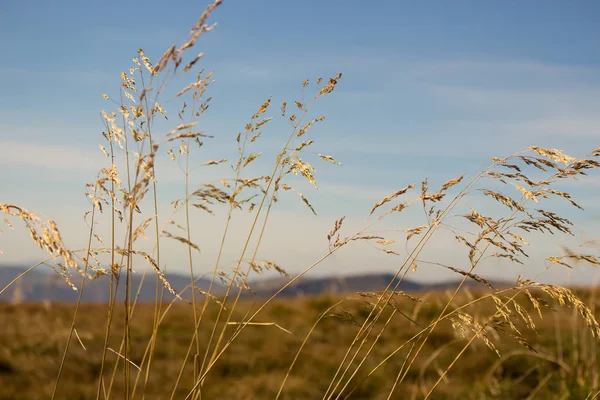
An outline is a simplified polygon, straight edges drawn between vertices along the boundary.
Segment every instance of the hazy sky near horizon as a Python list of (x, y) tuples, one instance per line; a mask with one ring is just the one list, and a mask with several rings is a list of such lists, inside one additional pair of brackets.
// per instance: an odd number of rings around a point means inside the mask
[[(578, 157), (600, 146), (600, 29), (600, 3), (593, 1), (412, 2), (404, 1), (224, 1), (211, 17), (218, 26), (198, 43), (206, 69), (216, 71), (208, 94), (214, 97), (210, 108), (200, 121), (201, 130), (215, 137), (198, 156), (201, 161), (231, 156), (235, 137), (263, 101), (271, 95), (275, 105), (270, 115), (277, 116), (279, 103), (299, 99), (301, 81), (344, 73), (335, 92), (315, 105), (315, 113), (328, 118), (311, 132), (315, 152), (333, 155), (344, 167), (325, 164), (313, 158), (319, 191), (299, 184), (318, 212), (314, 217), (295, 196), (283, 196), (275, 209), (261, 254), (296, 273), (320, 257), (327, 249), (325, 236), (336, 219), (346, 214), (349, 227), (363, 226), (374, 202), (402, 187), (428, 177), (433, 188), (464, 172), (471, 175), (489, 165), (491, 156), (502, 157), (532, 145), (558, 148)], [(68, 244), (75, 248), (86, 245), (82, 215), (90, 206), (83, 194), (85, 185), (106, 162), (98, 147), (103, 127), (99, 112), (111, 107), (100, 95), (118, 96), (119, 73), (129, 68), (139, 46), (154, 61), (166, 48), (182, 42), (207, 3), (196, 1), (161, 2), (155, 1), (53, 2), (4, 0), (0, 7), (0, 202), (18, 204), (57, 221)], [(396, 270), (400, 259), (383, 255), (363, 244), (329, 259), (316, 273), (338, 274)], [(585, 213), (567, 212), (579, 224), (577, 232), (587, 239), (600, 236), (600, 174), (593, 172), (586, 183), (565, 185), (586, 209)], [(194, 237), (203, 251), (194, 262), (200, 272), (212, 265), (223, 224), (223, 214), (210, 217), (195, 213)], [(0, 265), (37, 261), (41, 257), (17, 223), (14, 231), (2, 228)], [(172, 164), (158, 176), (159, 186), (175, 194), (163, 198), (165, 204), (183, 193), (182, 176)], [(380, 229), (395, 231), (422, 224), (422, 212), (392, 219)], [(250, 219), (240, 215), (225, 260), (233, 261)], [(528, 269), (504, 266), (499, 270), (490, 264), (483, 275), (512, 279), (519, 273), (530, 276)], [(265, 130), (262, 146), (273, 151), (286, 135), (277, 124)], [(185, 249), (173, 243), (167, 250), (172, 268), (177, 269), (187, 261)], [(463, 269), (465, 257), (451, 255), (441, 239), (431, 249), (432, 256), (442, 254)], [(413, 275), (422, 280), (449, 277), (442, 269), (424, 268)], [(571, 274), (576, 282), (588, 282), (597, 272), (586, 268)], [(198, 172), (191, 179), (197, 185), (215, 177)], [(557, 272), (549, 279), (562, 280), (566, 275)]]

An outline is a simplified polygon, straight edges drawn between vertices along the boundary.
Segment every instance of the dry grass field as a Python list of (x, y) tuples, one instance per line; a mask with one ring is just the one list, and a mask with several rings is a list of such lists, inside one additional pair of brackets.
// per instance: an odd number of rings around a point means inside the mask
[[(348, 299), (339, 307), (326, 311), (342, 298), (323, 297), (277, 300), (266, 309), (259, 319), (279, 324), (248, 327), (210, 373), (202, 390), (202, 397), (209, 399), (262, 399), (275, 398), (288, 371), (289, 375), (280, 399), (319, 399), (327, 389), (342, 357), (370, 310), (365, 299), (357, 295)], [(528, 329), (524, 320), (516, 323), (533, 348), (529, 351), (510, 335), (488, 334), (501, 356), (489, 349), (483, 341), (473, 343), (450, 374), (445, 378), (431, 399), (580, 399), (593, 398), (598, 382), (598, 357), (594, 339), (573, 310), (559, 308), (541, 320), (530, 303), (523, 295), (523, 308), (532, 315), (537, 330)], [(0, 341), (3, 345), (0, 354), (0, 399), (45, 399), (51, 396), (74, 306), (57, 304), (46, 307), (36, 304), (4, 305), (0, 305)], [(419, 303), (401, 296), (373, 328), (379, 332), (394, 308), (406, 315), (393, 319), (382, 334), (371, 355), (340, 398), (353, 391), (351, 399), (386, 399), (413, 345), (398, 349), (438, 315), (449, 296), (443, 293), (418, 293)], [(173, 392), (180, 369), (180, 361), (186, 354), (193, 321), (190, 317), (190, 305), (177, 304), (164, 321), (156, 341), (153, 365), (145, 387), (140, 386), (134, 398), (161, 399), (184, 398), (193, 386), (192, 374), (185, 374), (177, 389)], [(55, 398), (74, 399), (94, 399), (104, 342), (104, 321), (108, 306), (84, 304), (79, 311), (77, 332), (64, 366), (64, 377)], [(434, 331), (404, 381), (396, 387), (393, 398), (421, 399), (468, 340), (448, 319)], [(152, 333), (154, 307), (150, 304), (137, 305), (132, 327), (130, 361), (142, 366), (145, 345)], [(495, 313), (494, 301), (489, 299), (470, 308), (470, 313), (480, 318)], [(312, 325), (325, 312), (327, 316), (316, 326), (291, 370), (290, 366)], [(113, 396), (120, 397), (124, 390), (121, 366), (112, 387)], [(457, 308), (484, 294), (476, 292), (462, 295), (454, 301)], [(598, 302), (594, 292), (584, 291), (579, 295), (593, 308)], [(243, 317), (253, 302), (244, 301), (235, 313), (236, 320)], [(202, 344), (208, 341), (211, 326), (208, 322), (199, 332)], [(118, 356), (110, 351), (107, 358), (108, 369), (112, 370)], [(366, 380), (365, 376), (390, 354), (395, 354)], [(213, 307), (206, 314), (207, 322), (214, 321), (218, 309)], [(121, 340), (117, 336), (109, 342), (110, 349), (118, 349)], [(122, 321), (123, 308), (117, 306), (115, 320)], [(115, 331), (123, 329), (122, 322), (115, 322)], [(138, 369), (132, 368), (133, 379), (138, 380)], [(193, 369), (193, 360), (188, 360), (187, 370)]]

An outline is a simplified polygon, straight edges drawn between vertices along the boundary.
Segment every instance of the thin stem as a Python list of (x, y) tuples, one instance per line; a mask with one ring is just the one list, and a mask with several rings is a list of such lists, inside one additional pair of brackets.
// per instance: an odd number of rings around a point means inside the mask
[[(63, 353), (51, 397), (52, 400), (55, 398), (58, 387), (61, 377), (73, 333), (74, 330), (83, 293), (87, 276), (87, 271), (89, 264), (89, 260), (91, 248), (91, 243), (93, 236), (95, 216), (96, 206), (92, 204), (91, 223), (85, 260), (84, 262), (85, 266), (79, 291), (74, 313), (68, 335), (67, 336), (67, 341)], [(94, 197), (97, 193), (97, 184), (94, 193)]]

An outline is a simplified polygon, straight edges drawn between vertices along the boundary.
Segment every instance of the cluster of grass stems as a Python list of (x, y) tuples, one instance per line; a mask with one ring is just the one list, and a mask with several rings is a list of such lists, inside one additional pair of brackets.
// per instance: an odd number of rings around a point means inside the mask
[[(309, 118), (314, 103), (333, 92), (342, 75), (302, 84), (302, 100), (310, 89), (315, 93), (309, 101), (283, 102), (277, 113), (290, 123), (290, 131), (268, 174), (246, 178), (247, 167), (263, 154), (254, 149), (272, 118), (267, 116), (273, 106), (270, 98), (264, 102), (235, 139), (239, 158), (231, 163), (234, 176), (195, 188), (190, 187), (192, 156), (210, 137), (197, 129), (197, 121), (209, 107), (210, 97), (205, 96), (213, 75), (197, 69), (204, 53), (190, 55), (199, 38), (215, 28), (206, 21), (221, 1), (217, 0), (206, 9), (182, 45), (171, 47), (153, 64), (140, 49), (131, 69), (121, 74), (122, 82), (118, 98), (103, 96), (115, 105), (115, 111), (101, 113), (105, 122), (104, 142), (100, 147), (107, 157), (107, 165), (87, 187), (91, 210), (85, 216), (89, 229), (86, 249), (74, 250), (64, 244), (55, 221), (42, 219), (15, 204), (0, 204), (8, 225), (11, 219), (23, 221), (34, 242), (49, 253), (49, 257), (27, 271), (46, 263), (79, 292), (78, 298), (51, 396), (56, 399), (71, 346), (76, 345), (79, 309), (86, 282), (108, 274), (110, 295), (106, 318), (104, 348), (97, 380), (96, 399), (145, 397), (162, 323), (176, 302), (189, 302), (193, 327), (177, 380), (164, 383), (172, 386), (171, 398), (199, 399), (212, 371), (239, 336), (250, 326), (276, 324), (258, 319), (262, 311), (287, 287), (337, 252), (359, 240), (401, 260), (393, 280), (379, 292), (359, 294), (369, 312), (359, 318), (344, 310), (345, 299), (333, 304), (318, 317), (300, 345), (275, 398), (285, 398), (286, 383), (313, 332), (325, 318), (333, 316), (355, 322), (358, 328), (321, 398), (328, 399), (352, 398), (368, 378), (392, 360), (399, 367), (387, 398), (394, 397), (437, 328), (448, 323), (463, 336), (462, 347), (452, 361), (439, 370), (438, 379), (419, 393), (428, 400), (470, 346), (481, 340), (492, 352), (497, 352), (496, 340), (517, 340), (535, 355), (522, 330), (535, 330), (534, 318), (518, 300), (528, 301), (539, 316), (554, 303), (573, 308), (594, 338), (600, 333), (593, 311), (568, 288), (519, 277), (512, 288), (497, 288), (475, 271), (484, 259), (498, 259), (522, 264), (527, 254), (527, 234), (544, 233), (573, 235), (571, 221), (539, 206), (550, 199), (558, 197), (580, 209), (568, 193), (553, 189), (555, 182), (585, 176), (587, 170), (599, 168), (600, 147), (577, 159), (555, 149), (533, 147), (504, 158), (494, 158), (490, 166), (467, 180), (464, 175), (448, 181), (436, 190), (431, 190), (426, 179), (419, 184), (412, 183), (377, 202), (369, 212), (370, 221), (357, 232), (344, 233), (344, 217), (337, 220), (328, 236), (328, 251), (289, 280), (273, 296), (248, 309), (241, 319), (235, 312), (250, 276), (271, 269), (287, 275), (283, 268), (268, 260), (258, 260), (257, 256), (273, 205), (282, 193), (294, 191), (290, 179), (298, 175), (316, 186), (313, 167), (303, 157), (313, 143), (309, 138), (311, 128), (325, 117)], [(436, 315), (413, 336), (403, 342), (368, 371), (363, 371), (388, 325), (397, 318), (412, 326), (416, 322), (395, 306), (399, 298), (420, 302), (398, 289), (408, 272), (418, 267), (424, 250), (438, 231), (452, 232), (467, 254), (465, 268), (437, 263), (439, 267), (459, 273), (460, 282)], [(199, 249), (190, 232), (192, 208), (211, 213), (214, 206), (223, 207), (227, 215), (213, 271), (203, 271), (212, 281), (207, 291), (195, 286), (200, 273), (193, 268)], [(131, 285), (135, 265), (148, 264), (154, 272), (156, 290), (152, 329), (140, 364), (130, 360), (138, 288)], [(182, 226), (159, 215), (158, 184), (154, 177), (160, 154), (167, 153), (184, 168), (185, 197), (173, 200), (173, 215), (182, 216)], [(405, 230), (407, 255), (402, 257), (394, 248), (394, 241), (376, 233), (382, 219), (411, 207), (423, 208), (425, 224)], [(165, 240), (179, 240), (187, 249), (190, 283), (183, 291), (176, 293), (169, 283), (161, 248)], [(243, 209), (253, 217), (232, 272), (221, 271), (221, 261), (232, 218)], [(156, 134), (169, 121), (160, 103), (166, 91), (183, 76), (193, 76), (190, 83), (176, 92), (170, 102), (176, 106), (178, 123), (164, 134)], [(504, 211), (498, 216), (486, 216), (471, 208), (467, 214), (458, 212), (466, 196), (476, 196), (500, 205)], [(597, 254), (569, 252), (547, 257), (545, 271), (556, 264), (569, 267), (575, 262), (600, 264)], [(456, 298), (470, 278), (487, 286), (489, 291), (458, 307)], [(114, 330), (118, 287), (124, 288), (122, 332)], [(110, 223), (110, 237), (101, 239), (95, 229), (104, 216)], [(488, 302), (492, 305), (491, 314), (471, 313), (473, 305)], [(152, 250), (144, 252), (138, 244), (146, 234), (154, 239)], [(458, 218), (471, 227), (466, 234), (450, 223)], [(597, 376), (589, 384), (588, 398), (597, 398)], [(218, 279), (226, 283), (225, 293), (216, 295), (213, 290)], [(200, 340), (199, 330), (207, 324), (212, 326), (207, 340)], [(183, 375), (194, 377), (192, 386), (180, 388)], [(207, 308), (217, 305), (216, 317), (207, 320)], [(315, 154), (324, 161), (339, 164), (331, 155)], [(109, 340), (120, 336), (120, 347), (109, 348)], [(205, 167), (229, 162), (222, 159), (204, 162)], [(124, 383), (122, 394), (113, 389), (118, 378)], [(296, 192), (312, 213), (313, 207), (302, 193)], [(166, 230), (174, 226), (181, 228), (181, 237)], [(109, 370), (107, 357), (117, 358)], [(81, 281), (76, 282), (73, 273), (78, 271)], [(415, 192), (407, 201), (398, 201)]]

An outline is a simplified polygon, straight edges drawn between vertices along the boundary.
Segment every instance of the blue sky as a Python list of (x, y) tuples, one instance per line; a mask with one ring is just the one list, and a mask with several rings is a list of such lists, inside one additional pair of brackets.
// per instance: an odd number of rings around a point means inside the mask
[[(218, 27), (199, 42), (207, 69), (215, 69), (215, 82), (209, 90), (215, 101), (201, 122), (202, 129), (216, 137), (201, 157), (218, 158), (233, 147), (233, 138), (264, 99), (272, 95), (275, 103), (297, 99), (301, 81), (344, 72), (336, 93), (316, 105), (315, 113), (328, 115), (326, 122), (314, 130), (315, 152), (331, 154), (345, 165), (341, 168), (316, 162), (319, 191), (302, 188), (316, 207), (319, 217), (313, 217), (292, 197), (283, 200), (276, 210), (272, 232), (263, 249), (265, 258), (273, 256), (292, 271), (298, 271), (324, 253), (326, 234), (335, 219), (345, 214), (360, 227), (373, 203), (399, 188), (428, 176), (433, 187), (464, 172), (472, 173), (487, 166), (491, 157), (507, 155), (531, 145), (559, 148), (578, 156), (600, 145), (600, 27), (597, 23), (600, 4), (594, 1), (411, 2), (399, 1), (364, 2), (352, 1), (226, 1), (211, 17)], [(57, 220), (69, 244), (81, 246), (82, 215), (88, 207), (82, 188), (104, 164), (98, 147), (102, 126), (99, 111), (108, 107), (101, 94), (117, 95), (120, 71), (128, 69), (139, 46), (154, 60), (168, 47), (183, 40), (205, 6), (201, 1), (57, 2), (8, 0), (0, 3), (0, 161), (1, 202), (16, 203)], [(327, 262), (317, 273), (336, 274), (395, 270), (397, 259), (381, 256), (360, 246)], [(573, 186), (588, 214), (572, 214), (586, 237), (596, 237), (600, 207), (596, 206), (600, 177), (595, 173), (586, 188)], [(0, 245), (4, 252), (0, 263), (31, 262), (39, 257), (22, 232), (4, 230)], [(199, 216), (197, 239), (209, 248), (198, 262), (200, 269), (211, 262), (211, 241), (223, 221)], [(181, 177), (167, 167), (160, 183), (170, 190), (180, 190)], [(385, 228), (402, 229), (422, 223), (417, 215), (391, 221)], [(276, 124), (262, 144), (274, 150), (282, 134)], [(510, 277), (525, 270), (507, 268), (503, 273), (491, 266), (487, 271), (493, 276)], [(414, 278), (425, 280), (440, 276), (431, 270), (418, 271)], [(590, 269), (573, 274), (576, 280), (587, 280), (596, 273)], [(173, 265), (182, 262), (180, 248), (172, 248)], [(281, 241), (283, 231), (291, 240)], [(240, 237), (245, 228), (241, 216)]]

